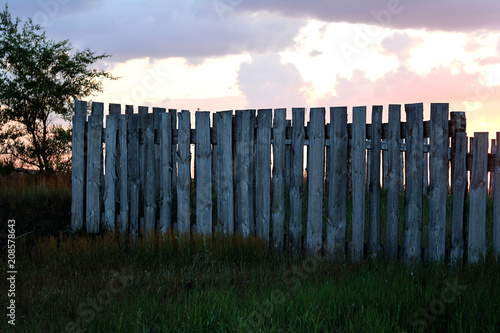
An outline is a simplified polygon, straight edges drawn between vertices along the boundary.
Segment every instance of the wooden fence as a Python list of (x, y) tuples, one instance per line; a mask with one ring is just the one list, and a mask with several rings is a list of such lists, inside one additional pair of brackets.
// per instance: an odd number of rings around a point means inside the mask
[[(485, 256), (487, 249), (487, 220), (488, 172), (491, 173), (491, 191), (494, 196), (493, 226), (491, 247), (497, 256), (500, 252), (500, 184), (500, 155), (488, 154), (488, 133), (475, 133), (468, 150), (465, 112), (449, 112), (448, 104), (431, 104), (430, 121), (423, 121), (423, 104), (405, 104), (406, 122), (401, 122), (401, 105), (388, 105), (388, 123), (382, 123), (383, 106), (372, 106), (372, 124), (366, 124), (366, 107), (353, 107), (353, 123), (347, 123), (347, 107), (330, 107), (330, 123), (325, 124), (326, 108), (310, 108), (309, 122), (305, 125), (305, 108), (293, 108), (291, 122), (286, 120), (286, 109), (239, 110), (213, 113), (196, 111), (194, 129), (189, 112), (154, 108), (152, 113), (145, 107), (139, 107), (136, 114), (128, 104), (123, 115), (120, 105), (111, 104), (103, 127), (103, 103), (92, 103), (92, 113), (87, 117), (87, 102), (77, 101), (73, 123), (72, 230), (94, 233), (112, 229), (135, 237), (150, 231), (210, 234), (217, 231), (227, 234), (258, 235), (278, 250), (304, 248), (312, 254), (322, 251), (332, 256), (349, 254), (354, 259), (382, 254), (409, 263), (447, 258), (454, 262), (465, 259), (474, 262)], [(381, 204), (381, 178), (387, 194), (387, 203)], [(424, 224), (428, 231), (428, 247), (422, 248)], [(428, 198), (428, 220), (424, 221), (424, 192)], [(381, 220), (381, 206), (387, 206), (385, 224)], [(449, 190), (452, 194), (451, 213), (447, 206)], [(400, 214), (400, 200), (404, 200), (404, 214)], [(287, 206), (290, 218), (285, 219)], [(304, 183), (304, 168), (308, 178)], [(195, 192), (195, 203), (190, 202)], [(369, 207), (365, 218), (366, 203)]]

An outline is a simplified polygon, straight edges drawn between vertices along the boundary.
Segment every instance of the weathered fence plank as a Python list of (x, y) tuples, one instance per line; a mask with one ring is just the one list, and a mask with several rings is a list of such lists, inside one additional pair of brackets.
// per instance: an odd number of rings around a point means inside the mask
[(144, 149), (145, 162), (143, 171), (144, 171), (144, 231), (146, 234), (155, 230), (156, 214), (156, 200), (155, 167), (154, 140), (153, 114), (147, 114), (144, 118)]
[(423, 103), (405, 105), (406, 117), (406, 147), (405, 170), (405, 202), (404, 211), (405, 215), (404, 238), (404, 246), (403, 261), (407, 264), (415, 264), (419, 262), (421, 258), (422, 245), (421, 241), (422, 233), (423, 184)]
[(88, 131), (87, 138), (88, 142), (87, 147), (87, 174), (86, 197), (86, 228), (88, 233), (98, 233), (100, 229), (101, 208), (100, 191), (101, 187), (102, 147), (103, 110), (104, 106), (103, 103), (94, 102), (92, 105), (92, 114), (89, 118), (88, 123)]
[(462, 262), (464, 253), (464, 242), (463, 235), (464, 221), (465, 201), (467, 181), (466, 159), (467, 147), (467, 138), (465, 132), (456, 132), (454, 141), (455, 151), (453, 155), (452, 192), (453, 194), (452, 211), (451, 251), (450, 256), (452, 263), (458, 263)]
[(300, 249), (302, 246), (302, 207), (303, 195), (304, 177), (303, 168), (305, 131), (304, 126), (304, 120), (305, 108), (292, 108), (292, 119), (293, 123), (292, 132), (291, 150), (290, 161), (291, 165), (290, 186), (290, 216), (288, 237), (289, 243), (289, 247), (292, 249)]
[[(500, 149), (496, 149), (495, 162), (495, 173), (494, 194), (494, 198), (493, 227), (493, 253), (496, 259), (500, 259)], [(500, 132), (496, 132), (496, 140), (497, 144), (500, 143)]]
[(385, 253), (389, 259), (397, 259), (398, 253), (398, 243), (399, 219), (400, 215), (399, 211), (400, 195), (400, 174), (402, 173), (400, 161), (401, 137), (400, 127), (401, 109), (401, 105), (389, 105), (389, 129), (387, 159), (388, 159), (387, 182), (387, 209), (386, 232)]
[(366, 107), (362, 106), (360, 107), (354, 107), (353, 112), (352, 147), (352, 190), (353, 194), (352, 215), (352, 236), (351, 255), (353, 260), (359, 260), (363, 257), (364, 243), (365, 215), (365, 180), (366, 152), (365, 148), (366, 142)]
[(253, 210), (253, 206), (254, 194), (253, 190), (254, 184), (252, 165), (252, 161), (254, 153), (254, 126), (255, 110), (236, 110), (236, 133), (235, 150), (236, 154), (235, 158), (236, 190), (236, 229), (239, 234), (245, 237), (255, 234), (255, 224)]
[(272, 183), (273, 189), (272, 212), (272, 244), (273, 248), (282, 252), (284, 245), (285, 209), (285, 165), (286, 121), (286, 109), (275, 109), (274, 112), (273, 135), (273, 170)]
[(448, 186), (448, 151), (449, 143), (448, 130), (449, 104), (445, 103), (431, 103), (431, 126), (430, 149), (429, 163), (430, 173), (429, 221), (428, 226), (429, 255), (429, 259), (435, 261), (444, 260), (446, 236), (446, 226)]
[(118, 231), (124, 235), (128, 232), (129, 218), (129, 195), (128, 182), (127, 141), (127, 127), (128, 117), (125, 115), (120, 115), (118, 125), (118, 132), (119, 161), (119, 181), (120, 203), (120, 219), (117, 226)]
[(371, 146), (370, 152), (369, 195), (369, 229), (368, 252), (370, 257), (375, 258), (380, 251), (381, 216), (380, 205), (381, 200), (380, 195), (381, 191), (380, 184), (381, 145), (382, 117), (383, 106), (373, 106), (372, 109)]
[(288, 119), (287, 118), (286, 123), (285, 135), (287, 142), (287, 143), (285, 147), (285, 169), (286, 185), (289, 189), (290, 187), (291, 175), (291, 144), (291, 137), (290, 135), (290, 140), (288, 140), (289, 138), (287, 134), (287, 130), (290, 134), (291, 133), (292, 127), (292, 120)]
[(307, 233), (306, 244), (306, 249), (309, 254), (313, 255), (317, 254), (321, 250), (322, 242), (323, 216), (324, 184), (325, 148), (325, 108), (310, 108), (310, 114), (309, 161), (309, 172), (307, 181), (308, 187)]
[[(177, 167), (177, 144), (175, 144), (173, 138), (172, 139), (172, 157), (171, 161), (172, 173), (172, 180), (171, 184), (173, 189), (177, 190), (177, 174), (178, 176)], [(173, 132), (177, 132), (177, 109), (169, 109), (169, 114), (171, 114), (171, 127)]]
[[(495, 172), (493, 171), (490, 172), (489, 191), (489, 195), (492, 196), (493, 194), (493, 190), (495, 186)], [(492, 155), (496, 155), (496, 141), (495, 139), (491, 139), (491, 145), (490, 150)]]
[(327, 162), (330, 166), (330, 180), (328, 194), (328, 212), (326, 228), (326, 250), (333, 258), (337, 255), (344, 257), (345, 251), (347, 216), (347, 154), (348, 137), (347, 128), (347, 107), (331, 107), (330, 112), (331, 125), (330, 128), (330, 156)]
[(139, 171), (140, 177), (140, 190), (144, 192), (145, 178), (146, 159), (145, 154), (145, 134), (146, 120), (148, 116), (148, 106), (138, 106), (139, 120), (139, 155), (140, 173)]
[(469, 234), (468, 249), (468, 261), (473, 263), (485, 258), (486, 252), (486, 210), (487, 188), (487, 168), (488, 146), (488, 132), (480, 133), (474, 133), (473, 164), (471, 175), (470, 194)]
[(218, 156), (219, 160), (218, 165), (219, 172), (218, 181), (217, 203), (218, 217), (218, 231), (231, 236), (234, 232), (234, 198), (233, 175), (233, 162), (232, 153), (233, 149), (232, 132), (232, 111), (226, 111), (217, 113), (219, 118), (217, 128), (217, 134)]
[(197, 166), (196, 171), (196, 218), (197, 232), (203, 235), (208, 235), (212, 233), (212, 169), (210, 134), (210, 112), (196, 112), (196, 162)]
[(184, 110), (178, 114), (178, 151), (177, 155), (178, 163), (177, 192), (178, 209), (177, 212), (177, 225), (179, 233), (185, 233), (189, 234), (190, 230), (190, 194), (191, 172), (190, 132), (190, 112)]
[(158, 226), (158, 230), (163, 233), (168, 230), (172, 231), (172, 160), (172, 130), (171, 126), (172, 122), (171, 118), (172, 114), (170, 113), (161, 113), (159, 117), (160, 124), (159, 125), (160, 153), (160, 198), (159, 202), (160, 206), (160, 221)]
[(115, 186), (117, 182), (116, 165), (115, 165), (117, 156), (116, 145), (118, 119), (118, 115), (111, 115), (111, 114), (106, 117), (105, 140), (105, 189), (104, 200), (105, 218), (103, 222), (103, 227), (105, 231), (115, 231)]
[(139, 233), (139, 211), (140, 189), (140, 162), (138, 158), (139, 154), (139, 114), (132, 114), (134, 108), (127, 106), (126, 113), (130, 117), (127, 125), (128, 131), (127, 157), (128, 181), (130, 189), (130, 234), (133, 239), (137, 237)]
[(269, 241), (270, 228), (271, 195), (270, 191), (271, 181), (271, 137), (272, 109), (259, 109), (257, 117), (256, 159), (255, 168), (255, 189), (256, 193), (255, 198), (255, 223), (256, 235), (262, 239)]
[(85, 203), (85, 157), (84, 159), (85, 151), (85, 125), (87, 117), (87, 102), (83, 101), (75, 101), (75, 114), (73, 117), (72, 153), (72, 195), (71, 218), (71, 231), (74, 233), (81, 231), (84, 225)]

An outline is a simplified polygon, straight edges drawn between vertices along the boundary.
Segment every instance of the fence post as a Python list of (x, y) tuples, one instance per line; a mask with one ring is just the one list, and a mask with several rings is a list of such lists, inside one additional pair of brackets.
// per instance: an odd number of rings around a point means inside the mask
[(259, 109), (257, 117), (257, 135), (256, 152), (255, 175), (255, 186), (256, 192), (255, 201), (255, 221), (256, 235), (265, 241), (269, 241), (270, 227), (271, 195), (270, 191), (271, 181), (271, 137), (272, 113), (272, 109)]
[(366, 155), (366, 106), (354, 107), (353, 112), (352, 147), (352, 189), (353, 193), (352, 216), (352, 240), (351, 253), (353, 260), (359, 260), (363, 257), (364, 245), (365, 211), (365, 177)]
[(423, 182), (423, 103), (405, 105), (406, 117), (406, 148), (405, 171), (405, 201), (404, 254), (403, 259), (406, 264), (412, 265), (417, 263), (421, 260), (422, 245), (421, 241), (422, 235)]
[(103, 103), (94, 102), (92, 105), (92, 114), (89, 118), (87, 141), (87, 167), (86, 212), (86, 224), (88, 233), (98, 233), (100, 225), (101, 211), (100, 188), (101, 188), (101, 169), (102, 163), (101, 159), (102, 153), (102, 139), (103, 117)]
[(330, 156), (327, 162), (330, 166), (330, 178), (328, 194), (328, 212), (326, 230), (326, 250), (329, 255), (333, 257), (337, 255), (342, 257), (345, 255), (347, 212), (347, 150), (348, 141), (347, 122), (347, 107), (331, 107), (330, 112), (331, 125), (330, 128)]
[(153, 114), (148, 114), (144, 116), (144, 159), (145, 157), (144, 166), (144, 220), (144, 230), (146, 234), (155, 230), (156, 214), (156, 200), (155, 167), (154, 144)]
[(85, 133), (85, 125), (87, 117), (87, 102), (77, 100), (75, 103), (75, 114), (73, 117), (72, 152), (72, 189), (71, 230), (73, 233), (81, 231), (83, 227), (85, 208), (85, 143), (84, 139)]
[(370, 164), (369, 195), (370, 199), (369, 204), (369, 233), (368, 252), (371, 258), (375, 258), (378, 254), (380, 250), (381, 215), (380, 208), (380, 191), (381, 193), (380, 183), (381, 144), (382, 116), (383, 106), (372, 106), (372, 127), (370, 156), (371, 160)]
[(483, 261), (486, 254), (486, 215), (487, 183), (488, 132), (480, 133), (476, 132), (474, 135), (473, 162), (471, 174), (470, 197), (469, 231), (468, 254), (468, 261), (475, 263), (482, 257)]
[(104, 201), (105, 217), (103, 224), (105, 231), (115, 231), (115, 218), (116, 214), (115, 209), (115, 192), (117, 180), (116, 168), (117, 150), (116, 152), (117, 144), (116, 146), (118, 116), (117, 114), (111, 113), (112, 105), (110, 105), (110, 113), (106, 118), (105, 139), (105, 190)]
[(388, 158), (387, 183), (387, 209), (386, 236), (385, 251), (389, 259), (397, 259), (398, 253), (398, 238), (399, 222), (400, 184), (401, 165), (400, 163), (401, 141), (401, 128), (400, 124), (401, 114), (401, 105), (389, 105), (389, 122), (387, 160)]
[(168, 230), (172, 231), (172, 154), (172, 142), (171, 113), (162, 113), (159, 115), (160, 157), (160, 221), (158, 227), (159, 231), (164, 233)]
[(463, 236), (465, 201), (467, 181), (466, 156), (467, 150), (467, 139), (465, 131), (455, 132), (454, 143), (455, 150), (453, 154), (452, 191), (453, 195), (452, 212), (452, 223), (451, 246), (451, 262), (455, 264), (462, 262), (464, 251), (464, 241)]
[(196, 166), (196, 221), (197, 231), (203, 235), (208, 235), (212, 233), (212, 171), (210, 129), (210, 112), (198, 112), (195, 113), (196, 119)]
[(120, 185), (119, 189), (120, 195), (120, 220), (118, 226), (119, 231), (123, 234), (128, 233), (129, 218), (129, 191), (128, 187), (127, 148), (127, 115), (120, 115), (119, 117), (118, 130), (119, 134), (118, 141), (119, 139), (118, 145), (120, 154), (119, 159), (119, 177)]
[(233, 147), (232, 132), (232, 111), (225, 111), (217, 113), (219, 120), (217, 123), (217, 147), (219, 162), (217, 163), (219, 176), (218, 177), (217, 207), (218, 209), (218, 230), (226, 235), (232, 235), (234, 232), (234, 203), (233, 170), (232, 145)]
[(127, 125), (128, 131), (127, 158), (128, 180), (130, 191), (130, 234), (133, 240), (136, 238), (139, 232), (139, 206), (140, 184), (140, 162), (138, 158), (139, 154), (139, 115), (133, 113), (133, 106), (127, 104), (126, 109), (126, 114), (129, 119)]
[(435, 261), (443, 260), (445, 255), (447, 203), (448, 189), (448, 168), (449, 164), (448, 157), (448, 145), (449, 141), (448, 132), (448, 126), (449, 104), (445, 103), (431, 103), (431, 128), (429, 161), (430, 169), (430, 183), (429, 218), (428, 229), (429, 251), (429, 259)]
[(273, 248), (279, 251), (283, 251), (284, 239), (285, 211), (285, 171), (286, 123), (286, 109), (275, 109), (274, 112), (273, 135), (273, 174), (272, 183), (273, 189), (272, 212), (272, 244)]
[(182, 112), (178, 114), (178, 155), (177, 153), (178, 165), (177, 192), (178, 209), (177, 212), (177, 220), (179, 233), (190, 233), (190, 193), (191, 171), (190, 135), (190, 111), (183, 110)]
[[(494, 199), (493, 237), (493, 252), (496, 259), (500, 259), (500, 149), (496, 149), (495, 160), (495, 172), (494, 195)], [(496, 142), (500, 144), (500, 132), (496, 132)]]
[(322, 242), (323, 216), (324, 186), (325, 146), (325, 108), (311, 108), (310, 113), (309, 160), (309, 169), (307, 185), (308, 185), (308, 199), (307, 222), (307, 250), (310, 255), (315, 255), (321, 250)]
[(305, 108), (292, 108), (292, 119), (293, 123), (292, 128), (292, 136), (290, 162), (291, 164), (290, 187), (290, 215), (288, 239), (289, 239), (290, 248), (296, 250), (301, 248), (302, 244), (302, 210), (303, 192), (304, 180), (303, 165), (304, 143), (305, 137), (304, 118)]
[[(291, 135), (290, 137), (290, 144), (286, 144), (285, 149), (285, 176), (286, 180), (285, 181), (287, 187), (290, 188), (291, 178), (291, 172), (292, 167), (291, 156)], [(285, 138), (286, 141), (288, 137), (286, 132), (291, 133), (292, 129), (292, 120), (288, 119), (286, 121)]]
[(238, 233), (243, 237), (247, 237), (255, 234), (255, 225), (253, 207), (254, 194), (253, 190), (254, 186), (253, 178), (252, 161), (254, 154), (254, 126), (255, 110), (238, 110), (236, 113), (236, 134), (235, 150), (236, 154), (235, 159), (236, 203), (236, 228)]

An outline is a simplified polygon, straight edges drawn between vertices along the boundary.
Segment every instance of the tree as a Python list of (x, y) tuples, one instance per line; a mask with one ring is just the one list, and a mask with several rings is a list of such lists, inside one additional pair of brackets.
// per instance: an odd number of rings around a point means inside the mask
[(37, 167), (42, 173), (67, 168), (70, 164), (71, 140), (71, 129), (58, 125), (54, 125), (54, 120), (58, 118), (69, 121), (73, 113), (73, 100), (82, 99), (98, 92), (102, 92), (102, 79), (117, 79), (108, 72), (89, 68), (94, 62), (111, 56), (106, 54), (97, 55), (87, 48), (82, 51), (73, 51), (69, 40), (57, 41), (48, 39), (42, 27), (34, 24), (30, 18), (23, 25), (18, 17), (13, 21), (6, 4), (4, 11), (0, 13), (0, 123), (2, 127), (0, 134), (0, 154), (5, 159), (16, 160), (17, 166)]

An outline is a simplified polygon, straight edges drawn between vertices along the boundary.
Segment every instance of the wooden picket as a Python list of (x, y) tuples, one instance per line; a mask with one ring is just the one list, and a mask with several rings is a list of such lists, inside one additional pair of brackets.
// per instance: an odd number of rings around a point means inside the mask
[[(335, 258), (348, 254), (356, 261), (366, 256), (374, 258), (380, 254), (412, 264), (425, 260), (436, 261), (447, 260), (456, 264), (465, 260), (475, 262), (485, 257), (487, 250), (486, 226), (488, 193), (493, 196), (493, 253), (500, 258), (500, 160), (496, 144), (500, 138), (499, 131), (488, 155), (489, 142), (487, 133), (476, 133), (467, 150), (465, 112), (450, 112), (447, 103), (430, 104), (430, 121), (423, 120), (423, 104), (405, 104), (406, 122), (401, 122), (401, 105), (388, 105), (388, 123), (382, 123), (383, 106), (372, 106), (372, 124), (366, 124), (366, 106), (353, 107), (353, 124), (347, 122), (348, 107), (331, 107), (328, 116), (324, 108), (311, 108), (306, 126), (306, 108), (292, 108), (292, 121), (286, 119), (286, 109), (238, 110), (213, 113), (207, 112), (196, 111), (193, 129), (190, 112), (171, 109), (139, 107), (136, 114), (133, 107), (111, 104), (104, 120), (104, 104), (94, 102), (87, 117), (87, 102), (76, 101), (73, 120), (72, 231), (94, 233), (115, 230), (134, 239), (149, 232), (178, 232), (189, 235), (193, 231), (209, 238), (215, 231), (230, 235), (237, 233), (244, 237), (258, 236), (278, 251), (303, 249), (313, 255), (323, 253)], [(423, 198), (429, 197), (428, 248), (422, 248)], [(451, 211), (451, 234), (447, 235), (447, 203), (449, 191), (453, 193)], [(399, 212), (401, 192), (405, 195), (403, 217)], [(387, 191), (387, 203), (382, 203), (381, 186)], [(381, 206), (386, 204), (386, 219), (382, 218)], [(450, 250), (446, 251), (446, 237), (451, 237)], [(352, 239), (347, 239), (348, 229), (352, 230)], [(404, 228), (399, 228), (400, 219), (404, 219)], [(429, 155), (429, 164), (425, 162), (424, 153)], [(467, 205), (467, 194), (470, 198), (470, 209)], [(352, 199), (352, 212), (347, 209)], [(425, 178), (429, 174), (428, 191)], [(385, 236), (381, 233), (385, 222)]]

